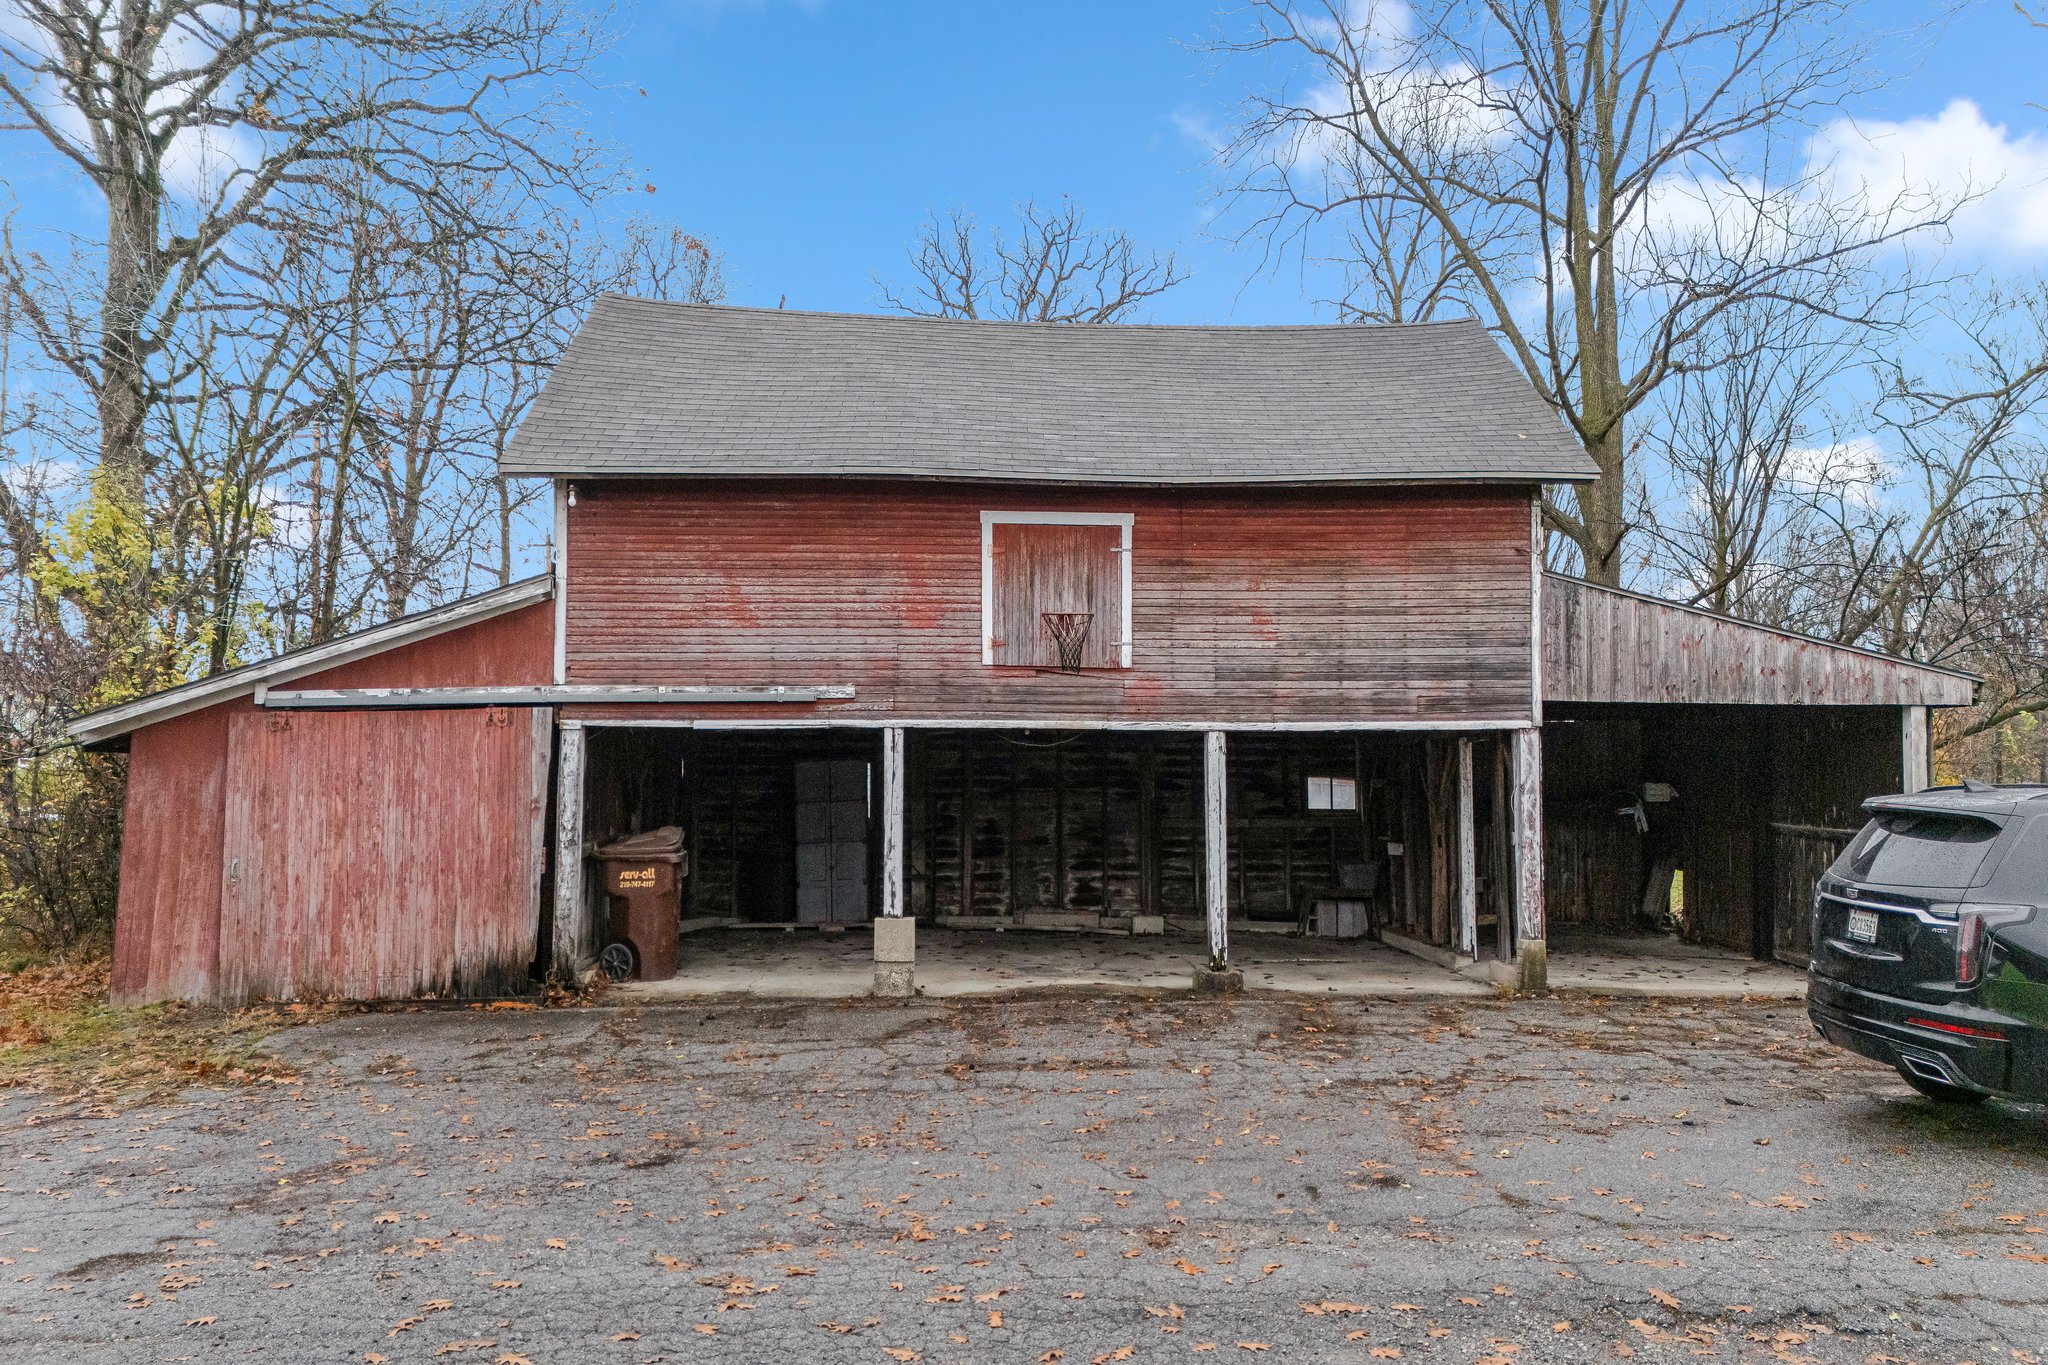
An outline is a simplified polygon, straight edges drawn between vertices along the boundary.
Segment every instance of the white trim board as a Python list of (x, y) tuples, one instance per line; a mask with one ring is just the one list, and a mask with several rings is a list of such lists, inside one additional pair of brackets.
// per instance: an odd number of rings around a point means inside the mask
[(568, 520), (570, 497), (568, 483), (558, 479), (553, 485), (554, 523), (551, 569), (554, 587), (553, 652), (553, 683), (566, 684), (567, 663), (566, 640), (568, 585)]
[(596, 705), (697, 704), (803, 704), (854, 699), (855, 689), (849, 685), (704, 686), (696, 685), (615, 686), (598, 684), (534, 685), (283, 690), (260, 685), (253, 696), (256, 704), (267, 709), (304, 710), (380, 709), (384, 710), (495, 707), (548, 707), (569, 704)]
[(1122, 721), (1081, 718), (902, 718), (883, 713), (856, 715), (841, 713), (827, 716), (783, 718), (564, 717), (558, 723), (563, 727), (689, 728), (711, 730), (883, 729), (1095, 731), (1197, 733), (1209, 731), (1252, 733), (1298, 732), (1303, 733), (1510, 733), (1533, 726), (1527, 717), (1505, 720), (1237, 722), (1219, 720), (1183, 721)]
[(1132, 604), (1134, 514), (1060, 511), (982, 511), (981, 516), (981, 610), (982, 664), (993, 667), (994, 612), (992, 558), (993, 526), (998, 525), (1109, 526), (1121, 527), (1120, 578), (1119, 668), (1129, 668), (1132, 664), (1133, 611)]

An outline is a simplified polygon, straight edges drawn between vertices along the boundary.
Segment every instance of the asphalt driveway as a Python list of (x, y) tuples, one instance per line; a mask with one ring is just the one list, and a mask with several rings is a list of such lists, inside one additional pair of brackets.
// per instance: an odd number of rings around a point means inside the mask
[(2048, 1357), (2048, 1116), (2011, 1105), (1942, 1114), (1878, 1068), (1820, 1045), (1788, 1002), (1121, 1000), (1079, 996), (1013, 1000), (744, 1004), (573, 1010), (421, 1010), (348, 1016), (279, 1037), (299, 1081), (116, 1111), (29, 1093), (0, 1094), (0, 1359), (30, 1361), (782, 1361), (1547, 1360), (2030, 1361)]

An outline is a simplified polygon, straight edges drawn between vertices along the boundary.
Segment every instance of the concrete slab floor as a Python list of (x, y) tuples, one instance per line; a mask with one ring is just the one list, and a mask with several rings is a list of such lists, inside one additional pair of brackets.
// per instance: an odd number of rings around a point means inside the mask
[[(1147, 992), (1188, 990), (1207, 949), (1200, 937), (1176, 934), (1136, 937), (1059, 933), (943, 929), (919, 926), (915, 975), (920, 994), (933, 998), (993, 995), (1024, 990), (1089, 987)], [(620, 1001), (648, 1002), (731, 995), (784, 999), (845, 998), (869, 994), (873, 980), (872, 942), (867, 932), (821, 933), (720, 929), (685, 936), (678, 975), (666, 981), (629, 983), (612, 989)], [(1485, 997), (1498, 994), (1494, 987), (1373, 942), (1246, 933), (1233, 939), (1233, 962), (1244, 971), (1246, 989), (1342, 998)]]
[(1555, 936), (1549, 944), (1548, 981), (1552, 990), (1580, 990), (1598, 994), (1698, 998), (1746, 996), (1787, 999), (1803, 998), (1806, 988), (1806, 973), (1783, 963), (1759, 960), (1720, 949), (1687, 943), (1670, 936), (1571, 936)]

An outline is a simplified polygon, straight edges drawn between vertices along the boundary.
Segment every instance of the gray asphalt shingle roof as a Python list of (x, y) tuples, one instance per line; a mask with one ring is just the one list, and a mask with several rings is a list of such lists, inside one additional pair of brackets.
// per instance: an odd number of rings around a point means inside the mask
[(499, 463), (505, 475), (865, 476), (1166, 484), (1308, 483), (1436, 480), (1561, 481), (1592, 477), (1591, 460), (1476, 321), (1390, 326), (1189, 326), (996, 323), (688, 305), (606, 296), (598, 301)]

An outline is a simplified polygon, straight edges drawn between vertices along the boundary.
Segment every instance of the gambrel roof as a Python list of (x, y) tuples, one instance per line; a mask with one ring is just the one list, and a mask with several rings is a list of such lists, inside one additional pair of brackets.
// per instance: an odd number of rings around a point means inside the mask
[(1006, 323), (685, 305), (606, 295), (597, 302), (499, 464), (511, 476), (883, 477), (1170, 485), (1577, 481), (1596, 473), (1583, 449), (1476, 320), (1388, 326), (1193, 326)]

